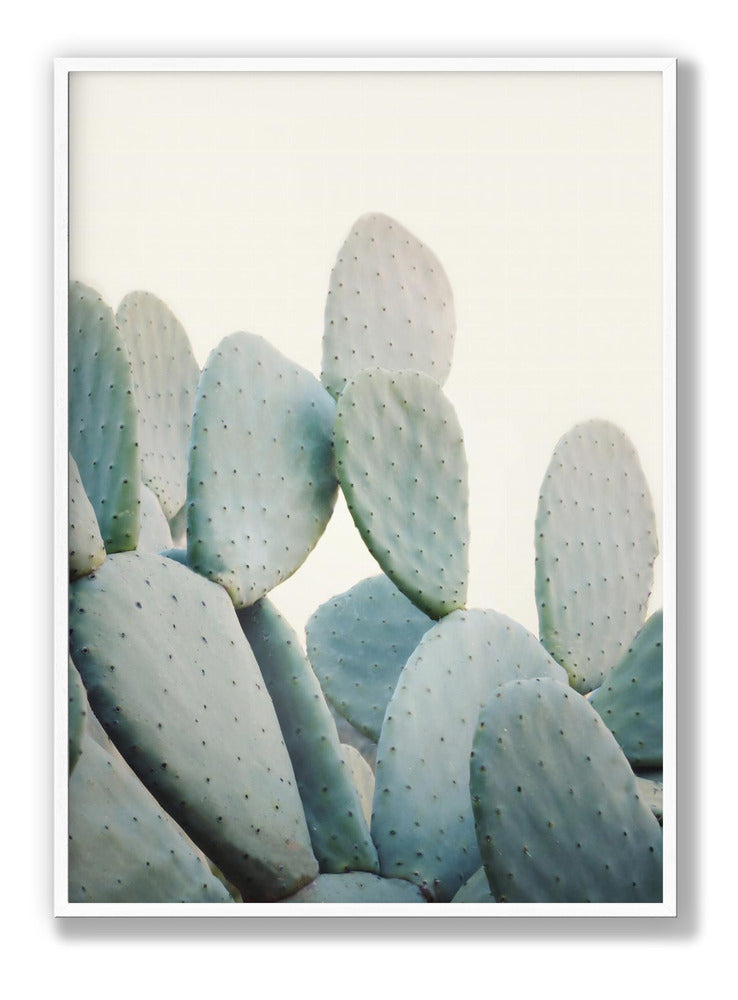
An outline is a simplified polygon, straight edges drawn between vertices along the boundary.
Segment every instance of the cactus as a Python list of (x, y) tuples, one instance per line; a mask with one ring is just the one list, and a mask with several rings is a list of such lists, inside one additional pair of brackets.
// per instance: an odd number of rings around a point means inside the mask
[(420, 889), (403, 880), (383, 878), (377, 875), (360, 872), (351, 872), (344, 875), (334, 874), (321, 874), (314, 881), (291, 897), (282, 900), (283, 903), (423, 903), (427, 902)]
[(323, 347), (322, 382), (336, 399), (348, 381), (364, 369), (378, 367), (394, 370), (410, 369), (422, 371), (443, 385), (450, 371), (456, 326), (452, 290), (441, 264), (432, 252), (396, 221), (382, 214), (367, 214), (355, 222), (339, 253), (331, 275), (325, 310)]
[(396, 587), (430, 618), (437, 619), (465, 605), (468, 580), (468, 501), (467, 464), (462, 433), (453, 407), (432, 377), (413, 371), (392, 372), (379, 369), (361, 372), (346, 387), (338, 401), (334, 435), (336, 470), (351, 514), (370, 552)]
[(387, 704), (395, 688), (400, 671), (424, 634), (434, 623), (400, 592), (384, 574), (364, 580), (322, 605), (311, 617), (306, 626), (308, 654), (326, 697), (340, 714), (362, 733), (377, 742)]
[(158, 553), (173, 547), (173, 542), (169, 524), (157, 498), (153, 491), (142, 482), (140, 488), (140, 529), (137, 550)]
[(480, 867), (460, 888), (450, 902), (455, 904), (460, 903), (495, 903), (496, 901), (490, 890), (488, 881), (484, 867)]
[(87, 701), (85, 691), (80, 677), (70, 657), (68, 657), (68, 770), (70, 775), (81, 756), (87, 709)]
[(91, 504), (84, 490), (74, 458), (68, 454), (68, 551), (70, 579), (76, 579), (93, 571), (104, 562), (106, 553), (95, 514)]
[(320, 383), (304, 369), (290, 362), (260, 337), (240, 332), (225, 338), (209, 357), (199, 382), (192, 432), (187, 495), (187, 548), (191, 568), (224, 586), (237, 609), (251, 605), (297, 570), (318, 542), (331, 515), (337, 492), (331, 442), (335, 405)]
[(343, 761), (350, 773), (352, 782), (357, 790), (363, 814), (368, 826), (371, 822), (371, 809), (375, 784), (374, 773), (369, 763), (353, 745), (341, 743), (341, 750)]

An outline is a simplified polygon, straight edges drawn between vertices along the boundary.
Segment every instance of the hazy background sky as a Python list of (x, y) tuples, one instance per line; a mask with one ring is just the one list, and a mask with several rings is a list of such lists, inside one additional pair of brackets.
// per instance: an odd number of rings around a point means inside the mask
[[(435, 251), (445, 268), (456, 297), (457, 335), (452, 372), (445, 387), (464, 429), (470, 471), (471, 567), (469, 606), (496, 608), (536, 631), (533, 532), (539, 486), (558, 438), (574, 424), (596, 416), (614, 421), (629, 434), (639, 453), (656, 505), (660, 538), (662, 530), (661, 203), (661, 77), (646, 73), (73, 73), (70, 96), (70, 276), (95, 287), (114, 310), (126, 292), (144, 288), (164, 299), (186, 328), (201, 366), (221, 338), (239, 329), (257, 333), (319, 377), (324, 305), (332, 263), (354, 219), (371, 210), (392, 215)], [(308, 561), (271, 595), (299, 632), (317, 605), (377, 571), (340, 498), (335, 515)], [(650, 609), (661, 606), (661, 559)]]

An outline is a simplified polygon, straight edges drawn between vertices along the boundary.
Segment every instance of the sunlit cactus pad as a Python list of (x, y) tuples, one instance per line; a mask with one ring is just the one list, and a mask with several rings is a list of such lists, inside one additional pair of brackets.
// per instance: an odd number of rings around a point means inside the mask
[(396, 370), (411, 369), (423, 371), (442, 385), (448, 376), (452, 359), (456, 324), (452, 290), (442, 266), (433, 252), (395, 220), (381, 214), (366, 214), (354, 223), (339, 253), (331, 274), (326, 306), (323, 345), (322, 382), (335, 398), (351, 378), (363, 369), (379, 367)]
[(140, 487), (140, 529), (137, 550), (158, 553), (173, 547), (173, 540), (168, 522), (157, 497), (149, 487), (142, 483)]
[(336, 467), (350, 513), (370, 552), (400, 591), (428, 616), (437, 619), (465, 605), (468, 582), (468, 472), (462, 432), (453, 407), (433, 378), (414, 371), (393, 372), (380, 369), (361, 372), (345, 389), (338, 401), (334, 435)]
[(558, 442), (541, 487), (535, 527), (536, 567), (536, 591), (541, 641), (568, 673), (571, 685), (583, 694), (599, 686), (626, 651), (643, 622), (653, 583), (653, 567), (658, 551), (655, 514), (643, 470), (633, 445), (620, 429), (605, 421), (593, 420), (575, 427)]
[(499, 902), (660, 902), (662, 897), (662, 831), (646, 802), (641, 797), (636, 779), (614, 738), (587, 700), (569, 687), (546, 677), (512, 682), (494, 691), (480, 713), (471, 756), (470, 785), (479, 847), (492, 893)]
[(140, 477), (138, 431), (138, 415), (133, 394), (131, 371), (125, 344), (117, 329), (112, 311), (94, 290), (78, 282), (71, 282), (69, 290), (68, 371), (69, 408), (69, 450), (76, 462), (84, 489), (94, 509), (107, 552), (127, 551), (136, 548), (139, 532), (139, 485)]
[(189, 437), (199, 372), (186, 331), (164, 302), (147, 291), (134, 291), (125, 296), (116, 313), (116, 322), (127, 348), (131, 364), (134, 395), (139, 414), (140, 455), (142, 480), (156, 494), (167, 518), (172, 518), (185, 502)]
[(308, 655), (326, 696), (337, 711), (357, 728), (376, 742), (379, 736), (387, 704), (394, 691), (400, 672), (422, 636), (434, 623), (397, 589), (388, 577), (383, 574), (362, 581), (344, 593), (332, 598), (317, 609), (306, 625)]
[(312, 374), (286, 358), (260, 337), (238, 332), (224, 339), (210, 355), (200, 379), (193, 423), (188, 482), (187, 549), (191, 568), (224, 586), (237, 608), (249, 606), (297, 570), (311, 552), (330, 520), (337, 492), (331, 442), (335, 403)]

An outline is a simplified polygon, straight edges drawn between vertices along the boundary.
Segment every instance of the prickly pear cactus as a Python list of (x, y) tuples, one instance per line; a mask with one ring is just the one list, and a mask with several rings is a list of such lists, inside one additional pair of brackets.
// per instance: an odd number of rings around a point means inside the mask
[(173, 542), (169, 524), (160, 505), (159, 501), (151, 489), (142, 483), (140, 489), (140, 529), (137, 551), (161, 552), (172, 548)]
[(322, 382), (336, 399), (348, 381), (364, 369), (380, 367), (394, 370), (411, 369), (424, 372), (441, 384), (445, 382), (451, 366), (456, 325), (452, 290), (442, 266), (432, 251), (395, 220), (377, 213), (362, 216), (353, 225), (341, 249), (331, 274), (326, 306), (323, 346)]
[(68, 460), (69, 464), (68, 471), (68, 551), (70, 579), (76, 579), (94, 570), (104, 561), (106, 553), (95, 514), (91, 504), (84, 490), (74, 458), (69, 453)]
[(87, 702), (85, 690), (80, 677), (70, 657), (68, 661), (68, 769), (71, 774), (81, 754), (83, 737), (85, 730), (85, 723), (87, 712)]
[(423, 903), (427, 902), (420, 889), (403, 880), (383, 878), (377, 875), (360, 872), (351, 872), (344, 875), (334, 874), (321, 874), (317, 879), (294, 895), (281, 901), (285, 903)]

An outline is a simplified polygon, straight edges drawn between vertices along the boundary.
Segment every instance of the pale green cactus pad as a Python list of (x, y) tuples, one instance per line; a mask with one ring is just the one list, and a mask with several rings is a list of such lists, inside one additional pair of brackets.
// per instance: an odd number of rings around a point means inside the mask
[(193, 425), (188, 482), (187, 544), (190, 567), (224, 586), (237, 608), (249, 606), (297, 570), (315, 546), (330, 519), (337, 493), (331, 441), (335, 403), (312, 374), (287, 359), (261, 338), (244, 332), (226, 337), (210, 355), (199, 382)]
[(376, 764), (376, 757), (377, 745), (375, 741), (366, 736), (354, 727), (351, 723), (338, 713), (328, 701), (328, 706), (335, 723), (340, 743), (349, 745), (358, 751), (369, 765), (373, 774)]
[(383, 878), (374, 874), (359, 872), (351, 872), (344, 874), (322, 874), (310, 884), (291, 897), (280, 901), (284, 903), (423, 903), (427, 902), (419, 888), (404, 880)]
[(68, 554), (70, 579), (76, 579), (93, 571), (104, 561), (106, 553), (94, 510), (84, 490), (74, 458), (69, 453), (68, 460)]
[(80, 903), (233, 903), (225, 887), (210, 871), (205, 857), (191, 845), (176, 824), (133, 773), (123, 759), (112, 747), (107, 751), (88, 735), (84, 739), (84, 750), (69, 783), (69, 901)]
[(647, 803), (643, 801), (633, 772), (611, 733), (587, 700), (569, 687), (547, 678), (510, 682), (493, 693), (479, 715), (471, 759), (470, 783), (478, 843), (490, 888), (498, 902), (660, 902), (662, 898), (662, 832)]
[(97, 572), (72, 584), (69, 619), (71, 655), (85, 683), (91, 707), (129, 765), (166, 810), (247, 899), (272, 900), (293, 893), (318, 873), (291, 763), (266, 686), (225, 591), (167, 557), (135, 552), (109, 556)]
[(174, 547), (186, 549), (186, 530), (187, 510), (185, 505), (173, 517), (169, 519), (169, 525)]
[(566, 673), (548, 654), (534, 636), (513, 620), (492, 610), (455, 611), (425, 634), (402, 672), (387, 711), (378, 746), (371, 832), (380, 856), (381, 871), (385, 876), (408, 878), (424, 888), (437, 902), (448, 902), (481, 864), (476, 838), (468, 784), (469, 756), (480, 707), (497, 686), (515, 678), (549, 676), (566, 683)]
[(81, 754), (83, 737), (85, 730), (85, 723), (87, 712), (87, 699), (82, 681), (70, 657), (68, 657), (68, 769), (71, 774)]
[(379, 867), (377, 855), (362, 808), (360, 796), (344, 763), (336, 728), (316, 677), (302, 649), (297, 635), (271, 602), (265, 598), (236, 614), (258, 663), (279, 720), (284, 740), (290, 755), (302, 801), (314, 853), (322, 873), (336, 873), (354, 870), (377, 872)]
[(468, 581), (468, 544), (469, 540), (467, 462), (461, 429), (453, 407), (433, 378), (414, 371), (393, 372), (380, 369), (361, 372), (345, 389), (338, 401), (334, 437), (336, 468), (351, 515), (370, 552), (400, 591), (430, 618), (437, 619), (465, 605)]
[(653, 768), (634, 771), (639, 788), (639, 792), (642, 798), (649, 806), (654, 815), (660, 823), (663, 823), (663, 770)]
[(384, 574), (361, 581), (345, 593), (332, 598), (317, 609), (306, 624), (307, 652), (326, 697), (340, 714), (376, 742), (379, 736), (387, 704), (395, 688), (400, 671), (424, 634), (434, 623), (398, 590)]
[(653, 567), (658, 551), (655, 514), (646, 481), (634, 447), (622, 430), (603, 420), (593, 420), (575, 427), (559, 440), (541, 486), (535, 529), (536, 567), (536, 592), (541, 640), (557, 661), (566, 668), (572, 687), (583, 694), (601, 685), (611, 668), (621, 659), (644, 620), (653, 582)]
[(140, 530), (137, 550), (158, 553), (173, 547), (173, 541), (168, 522), (157, 497), (143, 482), (140, 487)]
[(448, 376), (452, 359), (456, 324), (452, 291), (444, 270), (434, 253), (396, 221), (383, 214), (366, 214), (355, 222), (341, 249), (331, 274), (326, 306), (323, 345), (322, 381), (332, 396), (338, 397), (349, 379), (365, 368), (408, 369), (423, 371), (442, 385)]
[(140, 455), (142, 480), (156, 494), (167, 518), (172, 518), (185, 503), (189, 438), (199, 373), (199, 367), (194, 357), (187, 334), (181, 324), (166, 305), (152, 293), (137, 290), (125, 296), (116, 312), (116, 322), (127, 348), (131, 363), (134, 395), (139, 414)]
[(663, 613), (659, 610), (649, 618), (633, 641), (631, 647), (620, 662), (611, 670), (602, 686), (593, 692), (589, 700), (615, 737), (633, 767), (657, 767), (663, 763)]
[(138, 416), (132, 389), (132, 377), (126, 347), (116, 327), (112, 311), (94, 290), (78, 282), (72, 282), (69, 291), (68, 383), (69, 399), (69, 450), (75, 459), (84, 489), (92, 505), (107, 552), (127, 551), (136, 548), (139, 532), (139, 467)]
[(367, 823), (371, 823), (371, 810), (375, 784), (374, 773), (369, 763), (353, 745), (341, 743), (341, 751), (343, 760), (350, 773), (352, 781), (358, 792), (363, 814)]
[(495, 903), (496, 901), (489, 888), (489, 884), (487, 878), (484, 868), (480, 867), (461, 887), (451, 901), (451, 903)]

